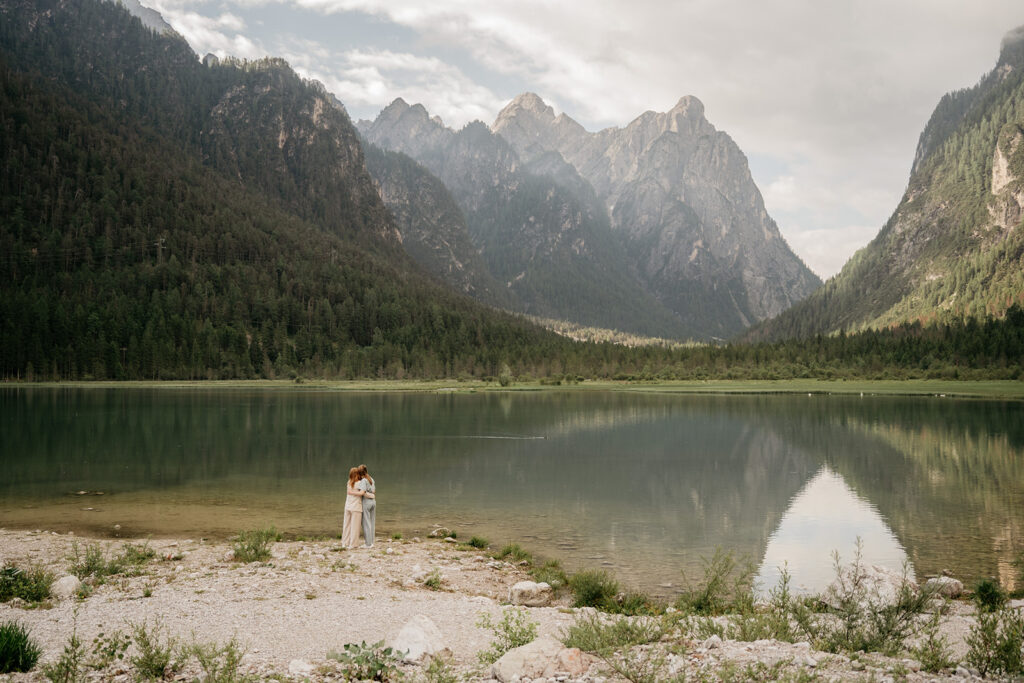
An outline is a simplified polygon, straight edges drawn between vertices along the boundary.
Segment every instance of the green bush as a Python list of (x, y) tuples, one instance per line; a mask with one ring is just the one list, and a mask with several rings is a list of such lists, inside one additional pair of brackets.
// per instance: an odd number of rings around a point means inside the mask
[(384, 647), (383, 641), (370, 645), (364, 642), (357, 644), (351, 643), (344, 645), (342, 653), (332, 652), (328, 653), (327, 657), (344, 665), (344, 672), (345, 680), (354, 681), (393, 681), (400, 677), (402, 672), (398, 669), (399, 655), (389, 647)]
[(991, 579), (982, 579), (976, 584), (973, 595), (974, 601), (979, 611), (988, 612), (999, 611), (1006, 603), (1008, 598), (1006, 593), (1001, 587), (998, 582)]
[(443, 579), (438, 569), (434, 569), (423, 579), (423, 585), (432, 590), (441, 590)]
[(491, 630), (494, 636), (489, 649), (478, 653), (478, 659), (484, 665), (493, 663), (510, 650), (531, 643), (537, 636), (537, 623), (530, 620), (526, 611), (521, 608), (510, 608), (503, 611), (500, 621), (494, 624), (488, 614), (484, 613), (480, 615), (477, 626)]
[(52, 585), (55, 579), (53, 573), (40, 566), (35, 566), (27, 570), (8, 563), (0, 571), (0, 602), (6, 602), (14, 598), (19, 598), (29, 603), (38, 603), (50, 597)]
[(751, 593), (753, 586), (753, 579), (756, 569), (748, 559), (739, 562), (731, 550), (727, 552), (717, 547), (712, 558), (701, 558), (704, 565), (703, 580), (693, 586), (684, 576), (687, 588), (676, 602), (676, 607), (685, 613), (717, 616), (734, 610), (735, 602), (742, 597)]
[(232, 547), (235, 560), (241, 562), (263, 562), (271, 558), (269, 545), (273, 542), (279, 541), (282, 537), (275, 527), (271, 527), (240, 532), (235, 539)]
[(235, 683), (249, 679), (240, 675), (238, 669), (245, 652), (233, 637), (229, 642), (222, 646), (215, 643), (194, 643), (184, 649), (183, 655), (195, 657), (204, 673), (203, 683)]
[(624, 615), (641, 616), (651, 616), (663, 614), (665, 610), (665, 605), (643, 592), (630, 591), (620, 596), (616, 596), (607, 606), (608, 611)]
[(488, 540), (478, 536), (474, 536), (468, 541), (468, 545), (478, 549), (486, 549), (488, 546)]
[(1022, 648), (1024, 648), (1024, 614), (1015, 609), (1002, 609), (995, 611), (979, 611), (977, 624), (971, 629), (967, 639), (968, 651), (966, 661), (984, 676), (993, 673), (1014, 676), (1024, 673), (1024, 662), (1022, 662)]
[(935, 673), (951, 667), (956, 663), (952, 656), (945, 638), (939, 633), (939, 629), (942, 610), (936, 610), (924, 630), (924, 636), (920, 642), (909, 650), (921, 664), (923, 670), (930, 673)]
[(584, 570), (569, 578), (568, 585), (574, 596), (573, 607), (594, 607), (604, 609), (614, 606), (614, 600), (619, 588), (618, 582), (606, 570)]
[(101, 578), (120, 572), (121, 568), (115, 560), (108, 561), (102, 547), (97, 543), (87, 543), (83, 551), (77, 542), (73, 541), (71, 554), (68, 558), (70, 565), (68, 571), (83, 581), (90, 577)]
[(0, 673), (27, 672), (31, 670), (37, 662), (42, 651), (40, 647), (32, 640), (26, 628), (13, 620), (0, 624)]
[(557, 560), (548, 560), (544, 565), (530, 569), (531, 578), (536, 582), (544, 582), (551, 586), (556, 592), (568, 584), (568, 578), (559, 561)]
[(563, 635), (561, 639), (566, 647), (575, 647), (586, 652), (599, 653), (656, 641), (660, 639), (664, 632), (661, 622), (650, 618), (642, 619), (612, 618), (606, 621), (596, 614), (591, 613), (579, 616)]
[(140, 677), (146, 680), (158, 680), (164, 678), (168, 671), (175, 669), (173, 658), (173, 654), (176, 644), (174, 639), (165, 635), (163, 627), (157, 622), (151, 627), (146, 623), (132, 624), (133, 641), (136, 647), (137, 653), (130, 661), (135, 666)]

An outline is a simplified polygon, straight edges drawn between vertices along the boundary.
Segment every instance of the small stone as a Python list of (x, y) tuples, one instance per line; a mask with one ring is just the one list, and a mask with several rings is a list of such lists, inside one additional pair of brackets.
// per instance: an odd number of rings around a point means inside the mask
[(457, 539), (454, 537), (448, 536), (450, 537), (445, 537), (442, 542), (449, 543), (458, 543)]
[(810, 656), (803, 657), (803, 663), (805, 667), (812, 668), (817, 668), (818, 664), (817, 660)]
[(421, 614), (417, 614), (404, 624), (397, 634), (388, 640), (387, 644), (403, 657), (405, 662), (417, 662), (427, 655), (431, 656), (442, 653), (447, 652), (442, 636), (438, 628), (430, 618)]
[(116, 530), (120, 530), (121, 529), (121, 525), (119, 524), (115, 524), (113, 528)]
[(855, 671), (862, 671), (866, 669), (865, 663), (859, 660), (853, 660), (850, 665), (851, 669)]
[(294, 659), (289, 662), (289, 674), (297, 676), (306, 676), (313, 673), (315, 668), (313, 664), (305, 660)]
[(551, 586), (545, 582), (537, 583), (529, 581), (522, 581), (513, 585), (509, 590), (508, 600), (512, 604), (533, 607), (545, 606), (549, 603), (553, 595), (553, 590)]
[(390, 555), (394, 552), (392, 547), (387, 547), (385, 550), (385, 554)]
[(721, 647), (722, 643), (722, 639), (717, 635), (712, 635), (703, 642), (703, 647), (707, 649), (715, 649)]
[(919, 661), (912, 659), (904, 659), (903, 662), (904, 666), (909, 670), (916, 673), (920, 671), (922, 667), (921, 663)]

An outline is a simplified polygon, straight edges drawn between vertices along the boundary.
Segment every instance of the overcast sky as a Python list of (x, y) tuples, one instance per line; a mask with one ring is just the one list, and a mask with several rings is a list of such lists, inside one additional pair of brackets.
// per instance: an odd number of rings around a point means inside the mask
[(971, 86), (995, 65), (1002, 35), (1024, 22), (1022, 0), (560, 0), (148, 0), (142, 2), (158, 10), (197, 52), (248, 58), (282, 56), (302, 75), (322, 81), (346, 106), (354, 119), (372, 118), (397, 96), (422, 105), (456, 128), (476, 118), (491, 125), (498, 111), (514, 96), (529, 89), (591, 130), (624, 125), (646, 110), (666, 111), (684, 94), (699, 97), (713, 126), (728, 133), (748, 156), (753, 176), (790, 247), (819, 275), (827, 279), (878, 232), (904, 191), (918, 136), (943, 93)]

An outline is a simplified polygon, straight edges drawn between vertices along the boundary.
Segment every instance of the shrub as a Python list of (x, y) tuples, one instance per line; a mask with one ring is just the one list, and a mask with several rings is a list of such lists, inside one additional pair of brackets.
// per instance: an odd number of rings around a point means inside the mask
[(726, 552), (717, 547), (712, 558), (702, 558), (704, 569), (703, 580), (694, 586), (684, 577), (688, 589), (677, 599), (676, 608), (691, 614), (712, 615), (720, 615), (733, 610), (736, 600), (751, 593), (753, 586), (753, 579), (756, 569), (748, 558), (738, 562), (732, 550)]
[(532, 564), (533, 560), (532, 555), (517, 544), (511, 543), (505, 546), (498, 552), (493, 555), (494, 559), (516, 562), (525, 562)]
[(19, 598), (30, 603), (38, 603), (50, 597), (52, 585), (55, 579), (53, 573), (40, 566), (35, 566), (27, 570), (18, 567), (12, 564), (7, 564), (0, 571), (0, 602), (6, 602), (14, 598)]
[(607, 606), (608, 611), (624, 615), (641, 616), (652, 616), (664, 613), (665, 607), (661, 602), (642, 592), (631, 591), (624, 594), (615, 596)]
[(531, 578), (538, 583), (543, 582), (549, 584), (556, 592), (568, 584), (568, 578), (559, 561), (557, 560), (549, 560), (542, 566), (532, 568), (530, 572)]
[(0, 624), (0, 673), (25, 672), (30, 671), (36, 664), (42, 651), (40, 647), (32, 640), (26, 628), (13, 620)]
[(586, 570), (573, 575), (569, 580), (568, 584), (574, 596), (573, 607), (596, 607), (605, 609), (614, 604), (614, 599), (620, 584), (605, 570)]
[(793, 597), (790, 588), (791, 578), (787, 568), (783, 566), (779, 583), (769, 591), (769, 602), (763, 608), (756, 606), (752, 590), (734, 597), (732, 601), (736, 616), (724, 630), (725, 636), (734, 640), (749, 641), (772, 639), (788, 642), (794, 642), (803, 636), (799, 624), (807, 622), (810, 618), (810, 611), (806, 603)]
[(172, 663), (175, 644), (174, 639), (165, 636), (163, 627), (157, 621), (151, 628), (147, 623), (131, 624), (134, 643), (138, 652), (130, 661), (136, 668), (143, 679), (152, 680), (162, 679), (170, 669), (176, 668)]
[(483, 664), (490, 664), (496, 661), (509, 650), (526, 645), (537, 637), (537, 622), (529, 620), (526, 610), (519, 608), (512, 608), (504, 610), (500, 620), (495, 624), (487, 613), (481, 614), (477, 623), (478, 627), (491, 630), (494, 636), (489, 649), (478, 654), (479, 661)]
[(590, 613), (578, 617), (561, 638), (566, 647), (575, 647), (587, 652), (598, 653), (651, 642), (659, 640), (664, 633), (664, 629), (659, 621), (650, 618), (642, 619), (615, 618), (606, 622), (596, 614)]
[(474, 536), (468, 541), (468, 545), (478, 549), (486, 549), (488, 546), (488, 540), (478, 536)]
[(271, 558), (269, 544), (280, 540), (281, 536), (275, 527), (271, 527), (240, 532), (233, 542), (234, 560), (242, 562), (263, 562)]
[(450, 661), (446, 658), (442, 656), (433, 656), (422, 674), (427, 683), (457, 683), (459, 678)]
[(997, 581), (990, 579), (982, 579), (975, 586), (973, 597), (975, 603), (979, 611), (988, 612), (993, 612), (1002, 608), (1007, 602), (1007, 595), (1003, 590)]
[(1024, 672), (1024, 662), (1022, 662), (1022, 648), (1024, 648), (1024, 614), (1014, 609), (1001, 609), (997, 611), (979, 612), (977, 622), (968, 635), (967, 642), (969, 650), (965, 660), (984, 676), (990, 673), (997, 673), (1013, 676)]
[(443, 579), (438, 569), (434, 569), (424, 578), (423, 582), (424, 586), (433, 590), (441, 590)]
[(358, 644), (351, 643), (344, 645), (342, 653), (333, 652), (328, 653), (327, 657), (343, 664), (345, 679), (355, 681), (371, 680), (376, 681), (390, 681), (400, 677), (401, 673), (398, 668), (399, 656), (391, 647), (384, 647), (383, 640), (369, 646), (365, 641)]
[(72, 545), (71, 555), (66, 558), (70, 561), (69, 571), (82, 581), (90, 577), (103, 578), (109, 575), (118, 573), (121, 568), (115, 561), (108, 561), (102, 547), (97, 543), (88, 543), (83, 551), (76, 540)]
[(124, 565), (138, 566), (143, 564), (156, 557), (156, 551), (151, 548), (147, 541), (140, 545), (124, 543), (121, 556), (117, 558), (119, 564)]
[(93, 639), (93, 645), (90, 659), (87, 663), (92, 669), (104, 669), (113, 662), (122, 660), (131, 641), (123, 632), (117, 630), (108, 636), (101, 632)]
[(402, 540), (403, 536), (401, 532), (393, 532), (391, 535), (391, 539), (394, 540)]
[(946, 640), (939, 632), (939, 628), (942, 610), (936, 610), (924, 630), (924, 636), (920, 642), (910, 650), (916, 659), (921, 663), (922, 669), (930, 673), (935, 673), (951, 667), (956, 663), (953, 659)]

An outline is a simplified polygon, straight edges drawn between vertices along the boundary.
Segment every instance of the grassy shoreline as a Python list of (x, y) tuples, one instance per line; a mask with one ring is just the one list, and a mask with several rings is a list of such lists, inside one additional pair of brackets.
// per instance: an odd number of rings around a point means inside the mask
[(783, 380), (597, 381), (555, 385), (538, 381), (517, 382), (503, 388), (496, 381), (454, 380), (305, 380), (300, 383), (289, 380), (124, 381), (60, 382), (2, 382), (0, 386), (15, 388), (150, 389), (207, 389), (360, 392), (493, 392), (558, 391), (567, 392), (598, 391), (709, 395), (744, 394), (795, 394), (901, 396), (924, 396), (1024, 400), (1024, 382), (1013, 380), (825, 380), (805, 379)]

